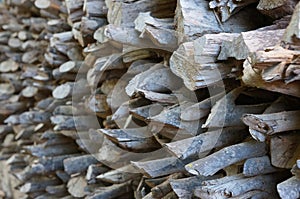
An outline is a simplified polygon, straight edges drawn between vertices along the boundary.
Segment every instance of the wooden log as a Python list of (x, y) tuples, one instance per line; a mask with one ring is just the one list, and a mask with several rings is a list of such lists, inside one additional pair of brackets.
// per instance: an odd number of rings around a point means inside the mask
[(257, 51), (266, 49), (270, 47), (272, 47), (279, 43), (284, 33), (284, 29), (279, 29), (281, 30), (271, 30), (263, 31), (257, 30), (245, 32), (243, 32), (238, 36), (237, 36), (231, 40), (224, 41), (221, 46), (221, 50), (218, 56), (218, 60), (226, 60), (231, 57), (232, 57), (238, 60), (245, 60), (251, 53), (255, 53)]
[(130, 2), (126, 3), (125, 1), (111, 2), (109, 0), (107, 4), (108, 10), (107, 18), (109, 23), (112, 24), (119, 26), (130, 27), (134, 27), (134, 21), (138, 16), (140, 12), (146, 12), (150, 11), (151, 12), (153, 16), (161, 18), (173, 17), (175, 8), (176, 6), (176, 1), (165, 1), (167, 0), (160, 1), (138, 0), (140, 1)]
[(227, 41), (231, 40), (235, 37), (237, 37), (237, 34), (220, 33), (221, 34), (207, 34), (192, 42), (187, 42), (180, 45), (178, 49), (172, 54), (170, 61), (170, 67), (173, 73), (182, 78), (186, 87), (193, 91), (197, 89), (209, 86), (215, 84), (223, 78), (230, 76), (231, 72), (235, 66), (232, 62), (216, 62), (218, 56), (220, 52), (220, 47), (223, 41)]
[(11, 59), (9, 59), (0, 63), (0, 72), (4, 73), (9, 72), (13, 72), (17, 70), (18, 70), (19, 66), (19, 64), (13, 60)]
[(247, 177), (255, 176), (260, 175), (272, 173), (279, 171), (281, 170), (277, 168), (272, 166), (271, 163), (270, 158), (267, 156), (262, 156), (262, 157), (247, 159), (244, 164), (243, 169), (243, 174)]
[(201, 176), (195, 176), (186, 178), (178, 179), (172, 179), (170, 183), (171, 186), (173, 190), (179, 198), (185, 198), (190, 199), (194, 196), (193, 192), (196, 188), (201, 186), (203, 181), (208, 180), (214, 179), (222, 177), (220, 174), (218, 174), (216, 175), (207, 177)]
[(79, 154), (73, 154), (71, 155), (65, 155), (50, 157), (43, 157), (39, 158), (38, 162), (31, 165), (22, 171), (18, 173), (16, 173), (17, 178), (22, 181), (25, 181), (36, 175), (41, 174), (45, 174), (57, 171), (58, 170), (63, 170), (63, 160), (72, 156), (76, 156)]
[(106, 17), (107, 13), (107, 9), (106, 6), (105, 1), (99, 0), (84, 0), (83, 11), (84, 11), (86, 16), (89, 17)]
[(88, 194), (84, 190), (87, 185), (87, 183), (84, 177), (82, 176), (77, 176), (70, 179), (67, 184), (68, 192), (72, 195), (70, 196), (77, 197), (84, 197)]
[[(239, 126), (243, 126), (243, 124), (242, 120), (236, 120), (236, 118), (241, 118), (245, 112), (248, 113), (254, 112), (258, 113), (262, 113), (265, 108), (267, 108), (268, 104), (264, 103), (263, 104), (247, 105), (235, 105), (235, 101), (241, 93), (245, 88), (244, 87), (240, 87), (231, 91), (221, 99), (218, 101), (216, 103), (211, 110), (211, 112), (205, 123), (202, 127), (203, 128), (220, 127)], [(230, 113), (228, 112), (230, 109)]]
[[(149, 105), (138, 107), (139, 108), (134, 108), (129, 110), (130, 114), (134, 116), (134, 117), (146, 122), (147, 121), (149, 121), (150, 117), (152, 117), (159, 114), (163, 110), (164, 106), (162, 104), (158, 103), (154, 103)], [(114, 117), (117, 117), (117, 112), (120, 116), (120, 112), (115, 111)], [(126, 112), (128, 112), (127, 110)]]
[(86, 179), (88, 182), (88, 184), (93, 184), (97, 182), (97, 181), (96, 177), (100, 175), (101, 174), (106, 173), (109, 169), (105, 166), (101, 164), (93, 164), (89, 165), (87, 170)]
[(299, 121), (300, 119), (300, 111), (283, 111), (285, 112), (281, 112), (268, 114), (257, 115), (253, 114), (245, 114), (242, 119), (244, 123), (250, 127), (250, 128), (258, 131), (268, 135), (272, 135), (281, 132), (295, 130), (300, 128), (300, 127), (297, 121)]
[(300, 179), (296, 177), (292, 177), (282, 182), (277, 185), (277, 190), (281, 198), (286, 199), (290, 199), (299, 198), (300, 196), (300, 188), (299, 190), (300, 184)]
[[(150, 124), (151, 128), (155, 128), (156, 127), (158, 129), (163, 126), (169, 127), (177, 129), (182, 130), (182, 134), (186, 134), (181, 138), (187, 137), (189, 137), (192, 135), (196, 135), (202, 132), (203, 130), (200, 126), (204, 123), (203, 119), (199, 121), (184, 121), (180, 119), (181, 112), (187, 107), (188, 107), (192, 104), (188, 102), (183, 102), (170, 107), (169, 107), (161, 112), (161, 113), (157, 115), (150, 118), (151, 122)], [(173, 132), (176, 134), (177, 133), (178, 139), (180, 138), (180, 134), (179, 132)]]
[(63, 184), (61, 185), (51, 186), (47, 186), (46, 188), (46, 192), (53, 196), (53, 195), (58, 196), (66, 196), (67, 194), (67, 190), (65, 185)]
[(158, 149), (160, 146), (155, 139), (150, 131), (146, 128), (140, 127), (142, 128), (130, 129), (110, 129), (112, 130), (101, 129), (97, 130), (101, 133), (102, 133), (110, 138), (123, 148), (134, 151), (138, 151), (140, 152)]
[[(219, 22), (217, 17), (215, 15), (214, 11), (209, 9), (209, 6), (207, 2), (201, 2), (194, 1), (180, 0), (177, 4), (175, 19), (176, 23), (177, 30), (184, 35), (186, 35), (192, 40), (196, 38), (205, 34), (217, 33), (224, 32), (244, 32), (250, 30), (256, 29), (258, 24), (263, 22), (257, 19), (262, 18), (259, 14), (254, 7), (250, 7), (241, 11), (235, 15), (230, 18), (227, 22), (223, 23)], [(250, 23), (244, 19), (249, 18), (249, 17), (258, 20), (257, 22)]]
[(149, 161), (139, 162), (134, 162), (132, 161), (133, 166), (139, 169), (145, 175), (152, 178), (158, 177), (170, 174), (177, 172), (181, 172), (184, 171), (184, 163), (180, 160), (176, 158), (172, 157), (168, 157), (166, 158), (158, 159)]
[(47, 157), (51, 156), (69, 154), (73, 154), (79, 152), (77, 151), (77, 147), (75, 144), (71, 143), (70, 144), (66, 144), (61, 146), (59, 145), (58, 145), (55, 147), (44, 147), (43, 145), (29, 146), (23, 147), (27, 150), (34, 156), (40, 157), (45, 156)]
[[(224, 95), (223, 93), (219, 93), (219, 94), (213, 96), (209, 98), (203, 100), (191, 106), (186, 108), (182, 113), (180, 117), (181, 117), (182, 120), (189, 121), (197, 120), (206, 117), (209, 113), (211, 108), (217, 101), (221, 99)], [(195, 111), (196, 110), (198, 111)]]
[(43, 191), (45, 190), (47, 186), (56, 185), (57, 185), (61, 182), (56, 178), (52, 178), (45, 177), (41, 178), (33, 178), (25, 183), (25, 184), (21, 186), (20, 191), (25, 193), (29, 193)]
[(91, 155), (83, 155), (85, 156), (71, 157), (66, 159), (65, 158), (63, 162), (64, 166), (64, 171), (66, 171), (69, 175), (77, 173), (85, 172), (88, 169), (89, 165), (98, 163), (98, 160), (94, 157)]
[(238, 12), (244, 7), (245, 7), (250, 4), (256, 3), (257, 1), (258, 0), (245, 1), (241, 1), (237, 2), (230, 0), (220, 1), (216, 1), (214, 0), (209, 2), (209, 7), (210, 9), (214, 9), (215, 12), (217, 12), (220, 21), (224, 22), (228, 20), (231, 16)]
[(110, 24), (108, 25), (100, 28), (94, 33), (94, 37), (98, 42), (103, 43), (110, 41), (120, 44), (124, 45), (128, 45), (132, 47), (136, 47), (146, 49), (150, 48), (170, 51), (175, 50), (177, 46), (174, 40), (174, 37), (176, 37), (174, 32), (166, 31), (161, 33), (170, 34), (171, 36), (170, 41), (160, 42), (151, 41), (149, 35), (145, 38), (140, 38), (140, 33), (133, 28), (129, 28), (121, 27), (114, 25)]
[(208, 153), (214, 148), (219, 148), (227, 146), (241, 141), (245, 138), (247, 134), (244, 128), (238, 128), (234, 127), (234, 128), (228, 127), (230, 128), (226, 128), (218, 130), (214, 130), (206, 132), (194, 137), (181, 140), (169, 143), (165, 145), (169, 151), (177, 157), (181, 159), (186, 159), (192, 157), (196, 158), (202, 157)]
[(265, 0), (260, 0), (258, 6), (257, 4), (257, 9), (263, 13), (273, 18), (280, 18), (284, 16), (292, 14), (297, 3), (297, 1), (292, 0), (280, 1), (276, 0), (269, 2)]
[(266, 147), (265, 143), (258, 143), (254, 141), (250, 141), (237, 144), (233, 145), (224, 148), (208, 156), (191, 163), (187, 164), (185, 167), (188, 172), (194, 175), (202, 175), (207, 176), (212, 175), (224, 168), (228, 166), (241, 161), (249, 158), (258, 157), (266, 154)]
[[(197, 197), (204, 198), (218, 197), (223, 198), (230, 196), (231, 197), (237, 197), (237, 198), (241, 197), (248, 192), (253, 191), (258, 191), (262, 193), (267, 194), (267, 197), (276, 197), (277, 193), (273, 190), (276, 189), (276, 184), (285, 178), (286, 174), (278, 173), (276, 175), (272, 174), (266, 175), (261, 175), (253, 177), (247, 178), (243, 177), (242, 175), (228, 176), (218, 179), (204, 182), (204, 186), (198, 188), (193, 192)], [(257, 192), (253, 192), (249, 197), (253, 196), (257, 194)]]
[(294, 164), (299, 158), (299, 146), (300, 148), (299, 141), (300, 137), (298, 131), (293, 131), (295, 132), (286, 133), (282, 135), (278, 135), (273, 137), (271, 137), (270, 146), (271, 158), (271, 162), (273, 166), (281, 168), (292, 168)]
[(97, 176), (97, 180), (98, 179), (102, 181), (115, 184), (119, 184), (124, 183), (128, 181), (137, 179), (141, 177), (141, 174), (137, 172), (135, 168), (131, 165), (126, 165), (126, 166), (118, 168), (119, 169), (109, 171), (100, 175)]
[(172, 29), (174, 29), (174, 24), (173, 26), (174, 20), (173, 18), (158, 18), (151, 16), (151, 12), (140, 12), (138, 16), (135, 20), (134, 22), (135, 24), (135, 29), (141, 32), (145, 29), (147, 25), (153, 26), (157, 28)]
[(269, 82), (265, 82), (262, 78), (261, 75), (261, 71), (253, 69), (251, 65), (248, 60), (245, 60), (243, 67), (244, 68), (243, 73), (242, 80), (245, 85), (249, 86), (256, 87), (268, 90), (293, 96), (298, 97), (300, 96), (300, 89), (296, 82), (293, 82), (287, 85), (282, 81)]
[[(288, 27), (287, 27), (283, 37), (282, 40), (284, 43), (288, 43), (290, 44), (295, 42), (295, 38), (296, 40), (300, 38), (299, 30), (297, 27), (297, 22), (299, 19), (299, 15), (300, 7), (299, 2), (294, 8), (296, 1), (287, 1), (283, 3), (286, 3), (291, 5), (293, 6), (288, 6), (287, 9), (295, 9), (291, 12), (293, 12), (293, 14), (289, 24)], [(294, 2), (294, 6), (293, 4)]]
[(120, 184), (116, 184), (109, 187), (102, 187), (104, 188), (99, 187), (94, 193), (88, 196), (87, 195), (87, 199), (111, 199), (122, 196), (122, 195), (126, 195), (127, 193), (131, 191), (131, 181)]
[[(297, 101), (296, 98), (292, 98), (287, 96), (283, 96), (281, 97), (280, 97), (269, 106), (264, 112), (264, 114), (267, 114), (279, 112), (284, 110), (289, 111), (295, 110), (299, 106)], [(260, 131), (250, 128), (249, 127), (249, 131), (252, 137), (257, 140), (263, 142), (261, 141), (265, 141), (267, 137), (267, 135)]]
[(160, 184), (156, 186), (151, 189), (152, 195), (152, 197), (157, 198), (161, 198), (166, 197), (172, 190), (172, 186), (171, 188), (170, 182), (175, 179), (177, 179), (183, 177), (183, 174), (181, 173), (177, 173), (170, 175), (167, 180)]

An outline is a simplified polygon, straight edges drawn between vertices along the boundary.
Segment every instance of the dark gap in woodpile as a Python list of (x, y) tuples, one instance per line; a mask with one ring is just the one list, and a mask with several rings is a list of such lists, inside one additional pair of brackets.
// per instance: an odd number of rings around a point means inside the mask
[(47, 199), (59, 198), (116, 199), (188, 198), (219, 199), (273, 198), (294, 199), (300, 198), (300, 27), (300, 3), (296, 0), (214, 0), (208, 1), (190, 0), (0, 0), (0, 198), (30, 198)]

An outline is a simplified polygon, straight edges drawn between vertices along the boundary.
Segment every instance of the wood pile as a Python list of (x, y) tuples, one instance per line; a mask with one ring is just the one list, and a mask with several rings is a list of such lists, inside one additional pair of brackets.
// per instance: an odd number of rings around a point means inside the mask
[(295, 199), (300, 198), (300, 61), (300, 3), (296, 0), (252, 0), (248, 1), (218, 0), (205, 1), (191, 0), (4, 0), (0, 7), (0, 198), (36, 198), (40, 199), (65, 198), (109, 199), (194, 198), (274, 198)]

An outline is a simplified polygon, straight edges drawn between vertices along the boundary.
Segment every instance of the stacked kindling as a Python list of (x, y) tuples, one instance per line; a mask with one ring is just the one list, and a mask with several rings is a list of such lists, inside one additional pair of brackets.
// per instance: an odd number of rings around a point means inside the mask
[(295, 199), (300, 197), (300, 81), (300, 28), (300, 3), (295, 0), (278, 1), (256, 0), (247, 1), (219, 0), (205, 1), (183, 0), (6, 0), (0, 8), (0, 198), (83, 198), (94, 199), (135, 198), (139, 199), (164, 198), (282, 198)]

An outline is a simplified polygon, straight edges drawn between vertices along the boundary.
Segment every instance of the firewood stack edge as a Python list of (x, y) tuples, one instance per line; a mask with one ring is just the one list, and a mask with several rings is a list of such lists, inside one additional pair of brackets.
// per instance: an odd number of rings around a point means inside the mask
[(272, 198), (295, 199), (300, 198), (300, 108), (300, 3), (296, 0), (213, 0), (209, 1), (189, 0), (4, 0), (0, 6), (0, 198), (32, 198), (45, 199), (62, 198), (113, 199), (192, 198), (215, 199)]

